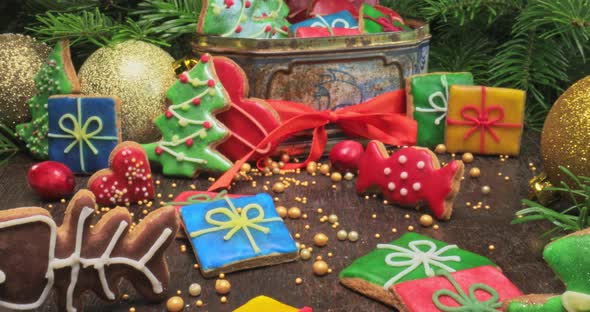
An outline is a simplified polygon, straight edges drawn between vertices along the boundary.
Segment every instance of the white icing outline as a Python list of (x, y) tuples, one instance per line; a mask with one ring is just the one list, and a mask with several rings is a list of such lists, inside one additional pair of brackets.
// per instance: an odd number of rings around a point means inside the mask
[[(417, 240), (409, 243), (407, 248), (390, 244), (378, 244), (377, 249), (390, 249), (395, 251), (387, 255), (383, 261), (388, 265), (394, 267), (408, 267), (391, 278), (384, 284), (383, 288), (387, 290), (397, 281), (416, 269), (423, 264), (426, 276), (433, 277), (435, 273), (431, 266), (435, 266), (449, 272), (455, 272), (455, 269), (449, 267), (441, 262), (450, 261), (461, 262), (460, 256), (442, 256), (440, 255), (451, 249), (458, 248), (458, 245), (448, 245), (437, 250), (436, 246), (433, 242), (426, 240)], [(430, 249), (426, 251), (421, 250), (418, 246), (426, 246)], [(402, 261), (398, 260), (394, 260), (394, 258), (409, 258), (409, 260)]]
[(1, 270), (0, 271), (0, 284), (4, 283), (6, 279), (6, 277), (5, 273)]
[[(426, 108), (416, 107), (415, 110), (419, 112), (434, 113), (443, 113), (435, 119), (434, 124), (439, 126), (441, 121), (447, 115), (448, 99), (449, 89), (447, 80), (446, 75), (441, 75), (441, 84), (444, 88), (445, 93), (439, 91), (435, 92), (429, 96), (428, 102), (431, 108)], [(435, 98), (438, 98), (442, 100), (443, 106), (438, 106), (434, 101)]]
[(8, 221), (0, 223), (0, 229), (31, 223), (40, 222), (47, 224), (50, 229), (48, 268), (45, 276), (48, 281), (41, 295), (34, 303), (18, 304), (0, 300), (0, 306), (16, 310), (30, 310), (40, 307), (47, 298), (54, 284), (54, 270), (70, 267), (71, 271), (70, 283), (67, 290), (66, 305), (67, 312), (74, 312), (78, 311), (73, 307), (73, 295), (77, 284), (80, 267), (86, 268), (92, 266), (97, 270), (103, 291), (108, 299), (114, 301), (115, 297), (108, 284), (106, 277), (105, 267), (114, 264), (122, 264), (130, 266), (143, 273), (150, 282), (154, 293), (159, 294), (163, 292), (162, 284), (146, 265), (171, 234), (172, 230), (168, 228), (164, 229), (158, 238), (143, 257), (139, 261), (123, 257), (109, 257), (129, 224), (125, 221), (121, 222), (102, 255), (98, 258), (81, 258), (81, 251), (85, 220), (94, 213), (94, 208), (84, 207), (81, 211), (77, 226), (74, 252), (69, 257), (62, 259), (55, 259), (55, 249), (57, 238), (57, 224), (48, 216), (37, 215)]
[(578, 292), (572, 291), (567, 291), (562, 294), (562, 304), (566, 311), (571, 312), (583, 312), (587, 311), (590, 307), (590, 295)]

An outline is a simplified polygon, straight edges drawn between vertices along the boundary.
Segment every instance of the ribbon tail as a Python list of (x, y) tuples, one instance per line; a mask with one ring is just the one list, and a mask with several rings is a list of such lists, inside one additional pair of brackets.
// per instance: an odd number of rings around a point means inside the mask
[(294, 169), (302, 168), (306, 167), (309, 162), (319, 160), (323, 154), (328, 138), (326, 131), (324, 127), (319, 127), (314, 129), (313, 135), (312, 142), (309, 154), (307, 158), (304, 162), (296, 163), (290, 163), (286, 164), (283, 168), (287, 170)]

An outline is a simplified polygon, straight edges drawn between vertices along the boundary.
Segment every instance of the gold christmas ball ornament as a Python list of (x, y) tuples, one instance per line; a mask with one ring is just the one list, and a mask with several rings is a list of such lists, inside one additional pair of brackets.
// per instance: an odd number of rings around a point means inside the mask
[(26, 121), (30, 119), (30, 115), (27, 100), (34, 95), (36, 90), (34, 80), (35, 75), (47, 58), (51, 50), (46, 44), (37, 41), (31, 37), (19, 34), (0, 34), (0, 122), (13, 130), (15, 125)]
[(553, 186), (559, 186), (562, 180), (570, 183), (558, 166), (564, 166), (576, 175), (590, 177), (590, 75), (577, 82), (564, 92), (554, 104), (546, 119), (542, 133), (541, 144), (542, 160), (547, 175)]
[(117, 96), (122, 100), (121, 115), (121, 123), (123, 140), (130, 140), (144, 143), (159, 140), (159, 132), (153, 123), (154, 118), (166, 110), (166, 91), (177, 79), (172, 65), (174, 60), (169, 54), (157, 46), (139, 41), (131, 40), (118, 44), (113, 47), (103, 47), (92, 54), (80, 68), (79, 75), (82, 93), (87, 94), (109, 96)]

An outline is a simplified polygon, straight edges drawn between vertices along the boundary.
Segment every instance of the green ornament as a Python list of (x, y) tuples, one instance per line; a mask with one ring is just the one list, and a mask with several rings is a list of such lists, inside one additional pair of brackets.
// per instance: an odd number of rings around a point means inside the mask
[(289, 24), (286, 19), (289, 13), (288, 7), (283, 0), (204, 0), (202, 7), (197, 32), (201, 34), (214, 35), (225, 37), (248, 38), (282, 38), (287, 37)]
[(169, 88), (166, 94), (168, 100), (171, 104), (166, 112), (156, 118), (155, 123), (162, 133), (162, 139), (157, 142), (142, 145), (151, 161), (158, 162), (162, 165), (164, 175), (175, 176), (193, 177), (201, 171), (224, 172), (230, 169), (232, 165), (231, 161), (215, 150), (215, 146), (221, 143), (229, 134), (224, 125), (215, 118), (215, 114), (230, 108), (230, 99), (218, 78), (215, 72), (211, 56), (207, 54), (202, 57), (200, 62), (189, 72), (182, 73), (179, 80)]
[(16, 125), (16, 134), (21, 140), (25, 142), (28, 150), (35, 158), (42, 159), (48, 159), (48, 121), (47, 104), (50, 96), (76, 93), (80, 93), (80, 87), (74, 66), (71, 61), (69, 46), (69, 41), (64, 40), (57, 43), (49, 55), (48, 59), (41, 67), (35, 77), (36, 94), (28, 100), (29, 109), (32, 117), (31, 122)]
[(466, 72), (462, 73), (432, 73), (412, 76), (406, 80), (406, 90), (408, 106), (408, 112), (418, 124), (417, 145), (431, 148), (439, 144), (445, 144), (446, 113), (447, 114), (449, 92), (451, 85), (474, 85), (474, 80), (471, 73)]

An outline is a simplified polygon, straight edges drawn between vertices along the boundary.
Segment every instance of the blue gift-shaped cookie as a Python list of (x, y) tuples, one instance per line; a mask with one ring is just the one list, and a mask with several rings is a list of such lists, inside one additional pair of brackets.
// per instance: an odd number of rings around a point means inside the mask
[(225, 273), (262, 266), (277, 264), (298, 259), (298, 249), (289, 231), (276, 211), (272, 197), (264, 193), (256, 195), (233, 198), (227, 196), (211, 201), (182, 207), (180, 212), (186, 231), (200, 264), (200, 269), (205, 277), (215, 276), (221, 272)]
[(330, 29), (335, 28), (358, 29), (358, 22), (348, 11), (344, 10), (333, 14), (323, 16), (319, 15), (313, 18), (305, 20), (301, 22), (294, 24), (290, 26), (290, 32), (295, 33), (298, 27), (322, 27)]
[(48, 149), (49, 159), (64, 163), (75, 173), (90, 173), (108, 167), (110, 153), (121, 140), (118, 117), (120, 107), (119, 99), (115, 97), (54, 96), (48, 100), (49, 151)]

